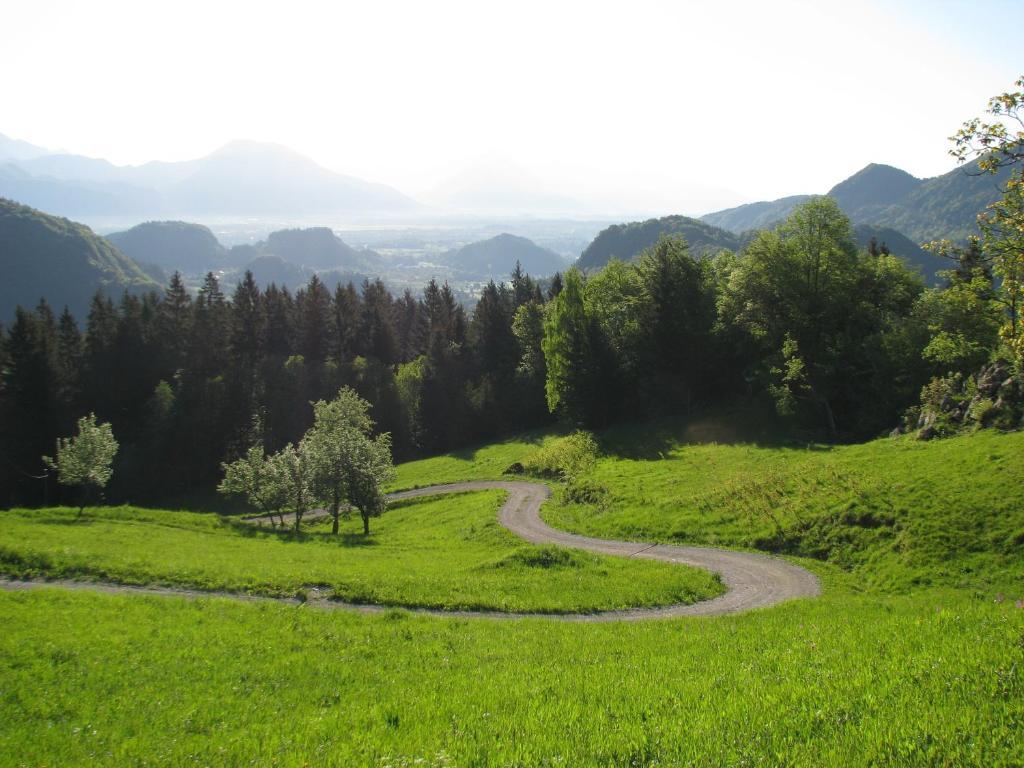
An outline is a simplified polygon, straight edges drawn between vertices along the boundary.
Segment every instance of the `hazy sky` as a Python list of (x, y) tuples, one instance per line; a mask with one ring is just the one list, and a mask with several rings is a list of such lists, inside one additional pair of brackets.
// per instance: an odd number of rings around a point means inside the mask
[(235, 138), (284, 143), (337, 171), (387, 183), (424, 199), (485, 173), (530, 184), (543, 194), (580, 197), (610, 208), (700, 213), (732, 202), (824, 190), (869, 162), (891, 163), (923, 177), (950, 169), (947, 137), (1024, 71), (1019, 40), (1024, 24), (1024, 2), (637, 2), (483, 2), (220, 2), (0, 1), (0, 132), (42, 145), (127, 163), (196, 158)]

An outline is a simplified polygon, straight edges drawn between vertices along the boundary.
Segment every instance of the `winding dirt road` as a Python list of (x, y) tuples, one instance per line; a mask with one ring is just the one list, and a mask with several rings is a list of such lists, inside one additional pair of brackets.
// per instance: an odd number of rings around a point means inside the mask
[[(728, 591), (717, 598), (692, 604), (581, 614), (532, 614), (491, 611), (450, 611), (416, 608), (404, 609), (418, 613), (458, 617), (523, 618), (528, 617), (587, 622), (632, 620), (689, 616), (711, 616), (736, 613), (769, 606), (791, 599), (817, 596), (821, 590), (817, 578), (807, 570), (775, 557), (713, 548), (690, 547), (599, 539), (569, 533), (547, 526), (540, 517), (540, 506), (551, 495), (548, 487), (538, 483), (515, 481), (473, 481), (427, 487), (390, 494), (389, 499), (396, 500), (458, 492), (497, 489), (507, 491), (507, 498), (499, 513), (501, 525), (531, 543), (558, 545), (613, 556), (642, 558), (697, 567), (719, 574)], [(67, 588), (116, 593), (180, 596), (190, 598), (217, 596), (256, 602), (267, 601), (298, 603), (298, 599), (257, 597), (224, 592), (204, 592), (182, 589), (132, 586), (104, 583), (64, 581), (46, 582), (22, 581), (0, 581), (0, 588), (17, 591), (55, 585)], [(354, 604), (314, 597), (305, 603), (318, 607), (374, 613), (390, 610), (387, 606)], [(304, 519), (309, 520), (325, 516), (325, 511), (308, 514)], [(269, 522), (269, 518), (252, 518), (253, 523)]]

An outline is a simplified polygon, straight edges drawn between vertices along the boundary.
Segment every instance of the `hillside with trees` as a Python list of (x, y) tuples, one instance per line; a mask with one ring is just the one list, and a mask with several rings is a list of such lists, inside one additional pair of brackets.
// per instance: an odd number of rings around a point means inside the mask
[(183, 273), (202, 273), (224, 263), (227, 252), (207, 226), (179, 221), (153, 221), (137, 225), (126, 231), (107, 234), (106, 238), (124, 253), (139, 263), (153, 264), (168, 272), (179, 271)]
[(0, 283), (0, 321), (7, 322), (13, 317), (16, 305), (33, 306), (44, 296), (58, 311), (66, 306), (76, 315), (83, 316), (97, 291), (107, 296), (119, 296), (125, 291), (138, 293), (157, 288), (157, 284), (134, 261), (84, 225), (46, 214), (0, 197), (0, 259), (4, 276)]
[(511, 273), (517, 262), (525, 272), (538, 277), (550, 276), (566, 267), (566, 263), (559, 255), (548, 249), (540, 247), (527, 238), (504, 233), (483, 241), (476, 242), (445, 253), (441, 257), (442, 262), (469, 274), (487, 277), (500, 277)]
[(257, 250), (270, 255), (278, 256), (290, 263), (315, 269), (375, 270), (380, 268), (381, 260), (378, 254), (368, 250), (356, 250), (347, 245), (327, 227), (314, 227), (302, 229), (289, 229), (272, 232), (265, 241), (255, 246)]
[(601, 232), (585, 249), (576, 263), (577, 267), (586, 272), (598, 270), (612, 260), (630, 261), (647, 249), (652, 247), (663, 237), (681, 237), (685, 239), (691, 251), (696, 254), (713, 254), (722, 250), (738, 250), (742, 240), (736, 234), (689, 217), (675, 215), (661, 218), (610, 226)]
[[(998, 199), (1010, 173), (1004, 169), (993, 176), (982, 172), (977, 159), (942, 175), (922, 180), (890, 165), (870, 164), (827, 192), (855, 224), (869, 224), (898, 231), (918, 244), (945, 238), (960, 241), (978, 233), (976, 216)], [(702, 221), (738, 234), (754, 229), (770, 228), (792, 213), (795, 208), (809, 199), (809, 195), (797, 195), (770, 202), (751, 203), (701, 216)]]

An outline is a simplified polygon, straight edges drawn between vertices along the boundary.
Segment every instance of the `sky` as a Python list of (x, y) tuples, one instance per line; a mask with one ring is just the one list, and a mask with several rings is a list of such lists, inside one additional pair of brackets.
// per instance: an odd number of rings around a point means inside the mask
[(199, 157), (234, 139), (282, 143), (341, 173), (389, 184), (424, 201), (440, 200), (484, 183), (523, 187), (541, 196), (579, 200), (596, 209), (698, 214), (739, 202), (824, 191), (870, 162), (890, 163), (923, 177), (953, 168), (947, 137), (1024, 72), (1018, 34), (1024, 27), (1024, 2), (1003, 0), (884, 2), (726, 2), (646, 1), (374, 2), (199, 2), (0, 0), (0, 133), (32, 143), (127, 164)]

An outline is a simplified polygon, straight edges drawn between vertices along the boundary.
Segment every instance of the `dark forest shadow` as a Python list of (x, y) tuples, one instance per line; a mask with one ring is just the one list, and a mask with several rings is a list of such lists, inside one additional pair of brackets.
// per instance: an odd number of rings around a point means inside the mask
[(774, 409), (760, 403), (731, 408), (713, 408), (689, 414), (670, 414), (644, 421), (615, 425), (596, 435), (602, 454), (613, 457), (638, 460), (657, 460), (665, 458), (670, 452), (683, 446), (708, 445), (746, 445), (768, 448), (785, 447), (826, 451), (832, 449), (829, 444), (821, 442), (821, 436), (802, 432), (785, 423), (775, 414)]

